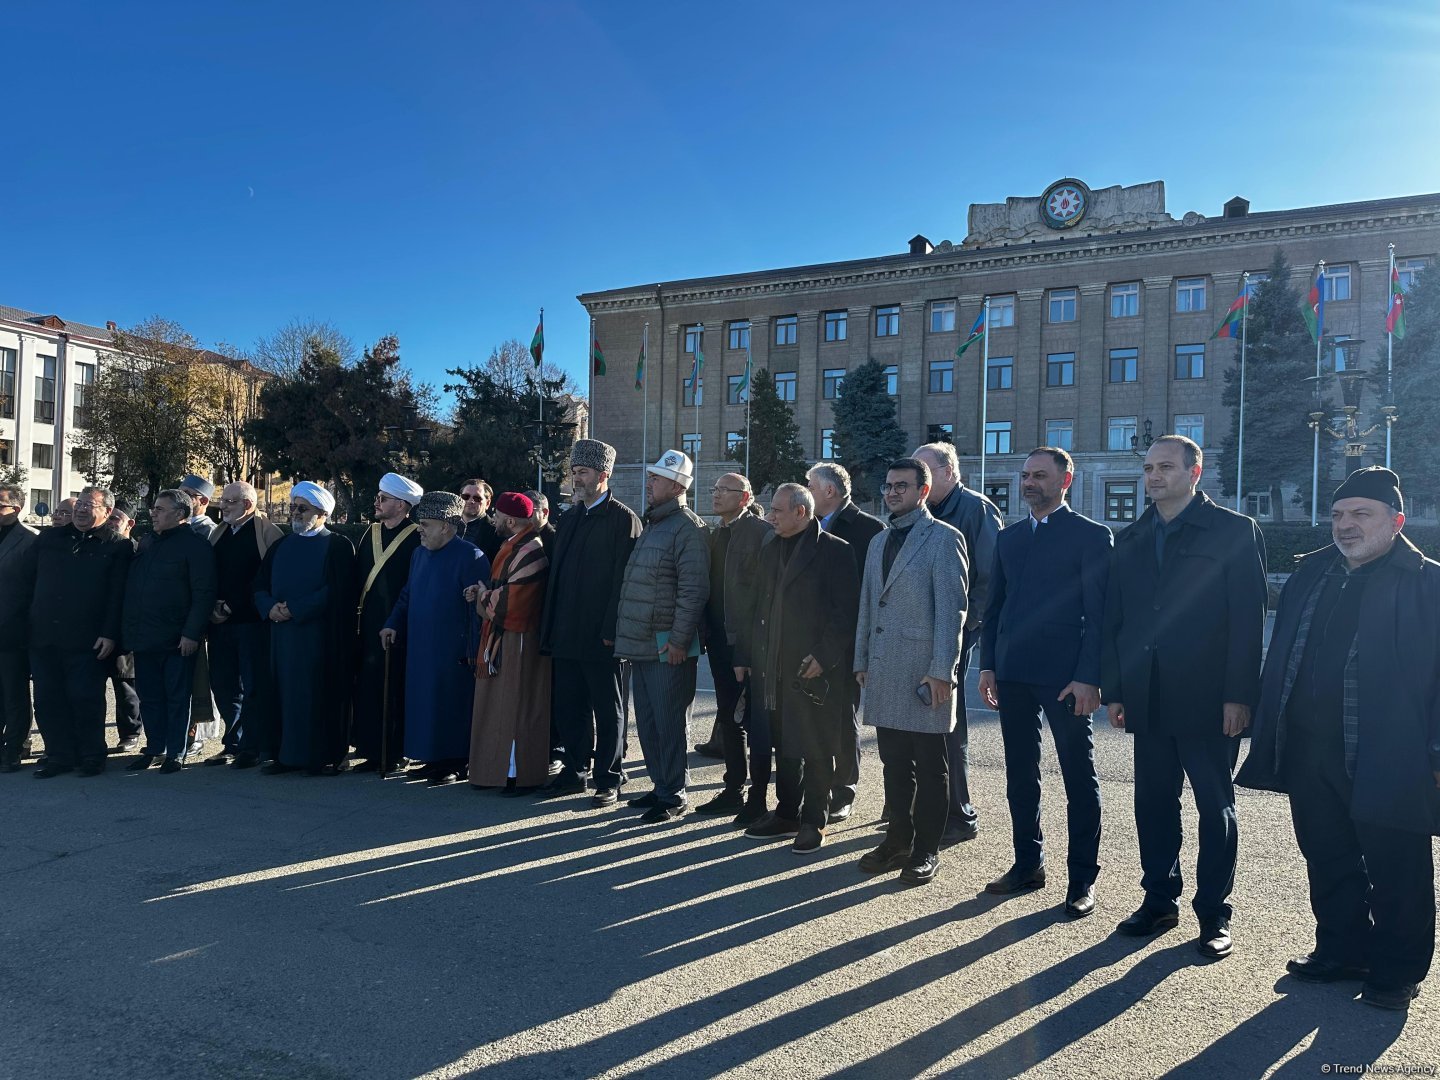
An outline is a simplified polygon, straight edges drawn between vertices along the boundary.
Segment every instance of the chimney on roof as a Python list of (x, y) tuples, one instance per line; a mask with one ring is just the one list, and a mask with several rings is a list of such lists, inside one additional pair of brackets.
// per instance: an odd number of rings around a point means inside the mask
[(934, 249), (930, 241), (924, 235), (918, 234), (909, 240), (909, 253), (913, 255), (922, 255), (931, 253)]
[(106, 329), (111, 332), (116, 331), (117, 327), (116, 323), (112, 320), (107, 320), (106, 325)]
[(1223, 218), (1242, 218), (1248, 215), (1250, 202), (1239, 195), (1224, 203), (1223, 212)]

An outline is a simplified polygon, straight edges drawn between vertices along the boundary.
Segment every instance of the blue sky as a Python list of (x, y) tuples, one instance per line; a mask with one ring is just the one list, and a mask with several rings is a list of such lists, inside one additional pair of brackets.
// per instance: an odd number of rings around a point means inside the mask
[(1440, 10), (1428, 4), (1264, 3), (1236, 9), (1199, 4), (750, 3), (278, 2), (21, 2), (6, 5), (7, 166), (0, 170), (0, 302), (84, 322), (132, 324), (154, 313), (179, 321), (203, 342), (245, 345), (298, 316), (332, 320), (361, 345), (395, 332), (406, 363), (432, 382), (511, 337), (528, 341), (543, 303), (549, 354), (584, 382), (587, 322), (576, 293), (676, 278), (900, 252), (911, 234), (961, 241), (968, 204), (1034, 194), (1065, 174), (1102, 186), (1164, 179), (1171, 213), (1215, 213), (1235, 193), (1264, 210), (1440, 190), (1440, 146), (1431, 108), (1440, 98)]

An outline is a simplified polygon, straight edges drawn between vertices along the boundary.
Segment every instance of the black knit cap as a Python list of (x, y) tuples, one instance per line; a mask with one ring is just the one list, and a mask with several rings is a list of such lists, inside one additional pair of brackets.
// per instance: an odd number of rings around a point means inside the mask
[(1398, 475), (1391, 470), (1380, 466), (1371, 466), (1354, 471), (1335, 491), (1332, 497), (1332, 503), (1347, 498), (1366, 498), (1381, 502), (1402, 513), (1404, 508)]

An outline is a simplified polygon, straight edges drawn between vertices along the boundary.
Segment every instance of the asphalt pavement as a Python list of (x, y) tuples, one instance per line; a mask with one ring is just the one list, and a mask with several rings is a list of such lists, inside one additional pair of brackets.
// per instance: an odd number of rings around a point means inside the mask
[[(1233, 956), (1207, 963), (1194, 951), (1195, 918), (1150, 941), (1117, 937), (1113, 926), (1141, 902), (1127, 737), (1104, 726), (1096, 731), (1106, 819), (1097, 914), (1074, 923), (1064, 919), (1064, 799), (1047, 736), (1044, 815), (1052, 841), (1049, 887), (1008, 899), (982, 891), (1011, 861), (1000, 735), (994, 713), (972, 710), (972, 782), (982, 835), (943, 854), (939, 879), (917, 890), (858, 873), (856, 859), (879, 840), (880, 767), (868, 737), (858, 809), (814, 857), (745, 838), (727, 822), (690, 814), (671, 826), (642, 826), (627, 808), (595, 812), (580, 798), (546, 802), (353, 774), (327, 779), (197, 767), (172, 776), (112, 769), (99, 779), (0, 777), (0, 1078), (207, 1078), (674, 1077), (1221, 1077), (1346, 1075), (1342, 1068), (1376, 1063), (1431, 1075), (1440, 1061), (1440, 986), (1432, 976), (1406, 1018), (1357, 1003), (1357, 985), (1306, 986), (1285, 975), (1284, 962), (1313, 944), (1305, 884), (1284, 798), (1243, 792)], [(719, 787), (719, 764), (693, 758), (695, 800)], [(648, 788), (632, 734), (627, 796)], [(713, 696), (700, 694), (691, 733), (708, 732)], [(1187, 796), (1185, 870), (1193, 872), (1195, 821)]]

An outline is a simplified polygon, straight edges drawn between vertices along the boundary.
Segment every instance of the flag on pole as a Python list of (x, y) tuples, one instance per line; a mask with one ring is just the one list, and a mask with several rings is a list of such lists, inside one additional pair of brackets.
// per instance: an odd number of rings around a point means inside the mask
[(1303, 315), (1313, 341), (1318, 343), (1324, 332), (1324, 307), (1325, 277), (1323, 264), (1321, 266), (1311, 288), (1303, 311)]
[(692, 366), (692, 373), (686, 381), (686, 386), (693, 389), (698, 387), (698, 380), (700, 379), (705, 359), (702, 349), (698, 341), (695, 348), (695, 359)]
[(1212, 335), (1211, 340), (1218, 338), (1238, 338), (1246, 302), (1246, 294), (1243, 288), (1241, 294), (1232, 302), (1223, 321)]
[(605, 357), (597, 335), (592, 338), (592, 370), (594, 375), (601, 376), (606, 376), (606, 364)]
[(745, 400), (750, 385), (752, 358), (749, 342), (747, 340), (746, 349), (747, 359), (743, 375), (737, 389), (739, 395), (741, 400)]
[(957, 359), (961, 358), (967, 349), (985, 336), (987, 330), (985, 317), (986, 312), (983, 303), (981, 310), (970, 331), (969, 337), (959, 346), (955, 355)]
[(642, 340), (638, 354), (635, 372), (635, 389), (640, 392), (645, 386), (645, 373), (648, 338), (648, 324), (642, 334)]
[(541, 366), (544, 348), (543, 308), (530, 346), (530, 352), (537, 370)]
[(1390, 297), (1385, 324), (1386, 332), (1397, 339), (1403, 339), (1405, 335), (1404, 306), (1404, 294), (1401, 284), (1398, 268), (1392, 267), (1390, 287)]

